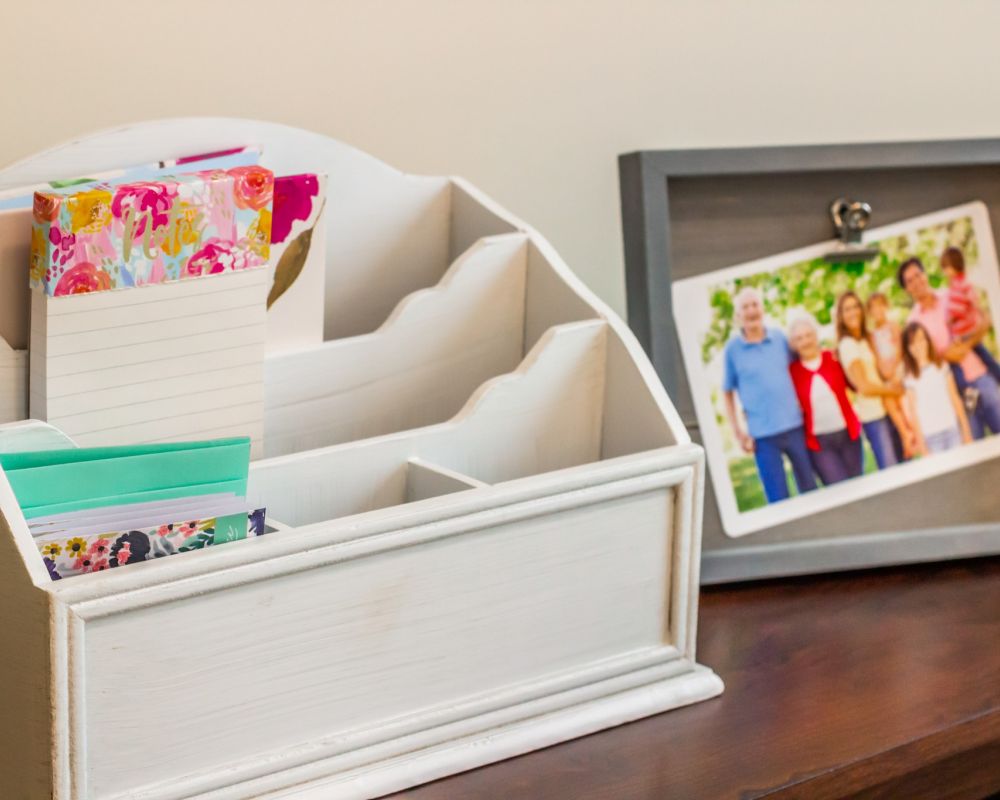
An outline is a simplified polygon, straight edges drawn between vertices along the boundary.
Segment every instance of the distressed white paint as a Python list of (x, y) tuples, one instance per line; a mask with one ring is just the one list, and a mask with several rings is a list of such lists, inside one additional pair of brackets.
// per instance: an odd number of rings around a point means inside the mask
[[(269, 395), (290, 406), (332, 402), (326, 442), (297, 442), (251, 466), (251, 489), (287, 527), (272, 535), (54, 583), (49, 581), (5, 478), (0, 477), (0, 614), (10, 645), (0, 652), (0, 684), (23, 687), (0, 721), (0, 780), (12, 796), (84, 800), (208, 800), (368, 798), (711, 696), (722, 690), (717, 676), (693, 661), (704, 466), (640, 349), (624, 325), (581, 285), (543, 239), (460, 180), (407, 177), (330, 139), (267, 123), (232, 120), (174, 120), (111, 131), (53, 150), (0, 173), (1, 186), (244, 143), (262, 145), (265, 163), (282, 172), (317, 170), (331, 175), (327, 260), (327, 341), (303, 361), (269, 361)], [(323, 413), (301, 413), (302, 426), (315, 427)], [(365, 390), (365, 369), (379, 391)], [(435, 399), (418, 412), (422, 393)], [(467, 357), (475, 341), (482, 358)]]

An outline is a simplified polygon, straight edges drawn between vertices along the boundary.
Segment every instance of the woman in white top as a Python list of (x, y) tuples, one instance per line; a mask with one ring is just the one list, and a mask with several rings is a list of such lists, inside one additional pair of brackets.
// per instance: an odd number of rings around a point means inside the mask
[(951, 370), (939, 357), (925, 328), (919, 322), (912, 322), (902, 331), (903, 356), (907, 375), (905, 380), (907, 413), (916, 437), (916, 452), (923, 456), (947, 450), (972, 441), (965, 409), (957, 390)]
[(885, 381), (880, 373), (867, 326), (864, 306), (856, 293), (849, 291), (839, 297), (836, 307), (838, 357), (855, 392), (854, 407), (862, 423), (864, 434), (872, 449), (878, 468), (883, 469), (899, 462), (893, 440), (891, 426), (895, 426), (899, 433), (905, 456), (912, 454), (914, 442), (901, 405), (903, 386), (898, 380)]

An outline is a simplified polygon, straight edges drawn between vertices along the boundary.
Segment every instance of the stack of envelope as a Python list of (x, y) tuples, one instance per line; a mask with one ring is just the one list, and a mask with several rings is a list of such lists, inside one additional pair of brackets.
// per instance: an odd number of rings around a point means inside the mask
[(242, 437), (207, 441), (133, 446), (41, 450), (0, 454), (0, 466), (17, 499), (38, 548), (53, 579), (104, 570), (265, 534), (265, 510), (249, 508), (246, 497), (251, 440)]

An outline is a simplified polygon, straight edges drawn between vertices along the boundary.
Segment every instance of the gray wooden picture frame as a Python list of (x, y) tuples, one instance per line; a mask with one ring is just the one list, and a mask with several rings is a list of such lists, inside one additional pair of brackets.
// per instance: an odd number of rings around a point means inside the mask
[[(749, 148), (640, 151), (619, 156), (619, 168), (629, 322), (695, 439), (701, 441), (673, 320), (671, 288), (673, 281), (833, 238), (828, 210), (832, 199), (843, 196), (870, 202), (874, 210), (874, 227), (975, 200), (983, 200), (989, 209), (994, 236), (1000, 242), (1000, 139)], [(703, 584), (918, 562), (1000, 554), (1000, 509), (993, 487), (1000, 485), (999, 459), (827, 512), (736, 539), (723, 533), (710, 481), (707, 489), (702, 574)]]

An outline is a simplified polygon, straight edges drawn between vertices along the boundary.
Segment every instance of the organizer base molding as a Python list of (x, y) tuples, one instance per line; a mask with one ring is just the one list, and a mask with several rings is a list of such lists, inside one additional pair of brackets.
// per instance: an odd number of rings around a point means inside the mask
[(688, 447), (603, 463), (599, 472), (580, 467), (457, 496), (449, 506), (434, 498), (371, 514), (364, 523), (346, 519), (300, 535), (248, 540), (257, 547), (219, 547), (197, 560), (177, 557), (102, 574), (106, 581), (68, 580), (48, 585), (48, 592), (8, 586), (1, 608), (9, 627), (50, 617), (51, 644), (5, 652), (0, 676), (36, 699), (50, 697), (55, 723), (49, 729), (48, 703), (23, 708), (19, 732), (36, 728), (35, 753), (23, 739), (9, 743), (21, 764), (36, 764), (39, 771), (19, 770), (13, 796), (161, 800), (279, 797), (371, 797), (719, 694), (720, 679), (691, 659), (696, 608), (689, 598), (698, 567), (687, 542), (698, 519), (695, 487), (702, 479), (701, 450)]
[[(297, 800), (361, 800), (390, 793), (562, 742), (715, 696), (719, 693), (719, 680), (712, 672), (685, 659), (675, 659), (671, 664), (675, 673), (664, 679), (642, 684), (649, 676), (638, 672), (634, 676), (636, 687), (621, 692), (610, 681), (608, 686), (594, 685), (595, 693), (603, 689), (608, 693), (588, 701), (564, 699), (569, 704), (552, 712), (547, 709), (563, 699), (557, 695), (510, 709), (518, 713), (516, 722), (497, 723), (485, 716), (473, 718), (456, 727), (477, 731), (464, 736), (457, 732), (454, 738), (345, 772), (309, 780), (290, 790), (281, 790), (261, 796), (275, 800), (288, 797)], [(441, 735), (450, 735), (448, 730), (440, 730)]]
[(11, 688), (0, 724), (0, 780), (4, 797), (68, 800), (209, 800), (370, 798), (719, 694), (719, 677), (694, 659), (705, 464), (629, 330), (571, 274), (545, 239), (458, 179), (409, 177), (326, 137), (271, 124), (241, 120), (166, 120), (98, 134), (0, 171), (0, 186), (91, 172), (110, 162), (155, 160), (246, 144), (261, 146), (265, 165), (280, 173), (322, 171), (332, 176), (329, 190), (326, 341), (312, 349), (264, 360), (264, 458), (251, 464), (248, 498), (262, 503), (281, 530), (270, 535), (55, 582), (50, 580), (5, 477), (0, 477), (0, 684)]

